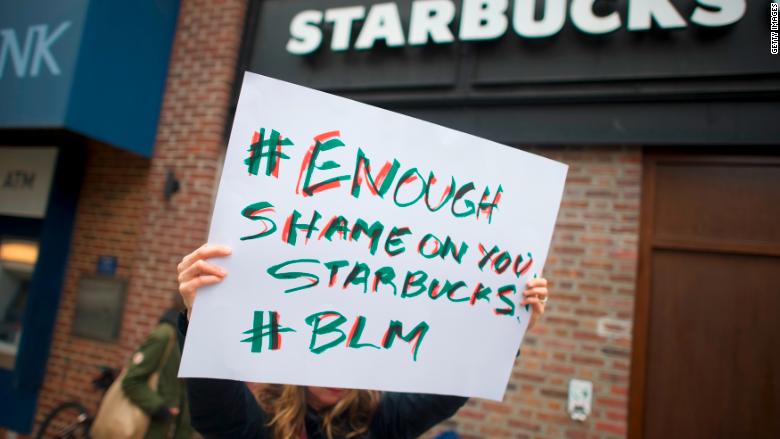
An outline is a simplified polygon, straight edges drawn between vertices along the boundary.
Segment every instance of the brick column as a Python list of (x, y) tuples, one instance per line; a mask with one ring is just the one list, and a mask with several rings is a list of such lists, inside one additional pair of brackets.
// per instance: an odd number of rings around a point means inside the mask
[(120, 344), (103, 342), (72, 335), (78, 285), (82, 277), (95, 275), (98, 257), (102, 255), (117, 256), (118, 262), (115, 278), (122, 280), (130, 279), (137, 254), (136, 242), (144, 201), (144, 187), (148, 176), (149, 160), (105, 145), (91, 143), (88, 147), (84, 178), (75, 217), (72, 241), (45, 375), (39, 395), (34, 427), (34, 433), (46, 413), (63, 401), (77, 399), (92, 411), (97, 405), (100, 394), (92, 388), (91, 380), (97, 375), (100, 364), (119, 368), (121, 359), (127, 357)]
[[(246, 9), (246, 0), (184, 0), (182, 4), (174, 43), (155, 149), (148, 180), (145, 189), (146, 203), (138, 208), (143, 209), (142, 227), (137, 242), (139, 256), (133, 271), (123, 327), (123, 340), (130, 350), (148, 333), (163, 310), (169, 306), (172, 295), (177, 291), (176, 266), (180, 258), (206, 241), (212, 205), (225, 148), (224, 135), (229, 111), (236, 65), (240, 49)], [(167, 202), (162, 195), (167, 172), (172, 170), (181, 183), (181, 190)]]

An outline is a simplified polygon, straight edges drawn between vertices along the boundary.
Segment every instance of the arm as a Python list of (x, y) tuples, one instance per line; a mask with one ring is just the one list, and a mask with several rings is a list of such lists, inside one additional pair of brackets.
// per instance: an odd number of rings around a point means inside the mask
[[(270, 438), (270, 434), (265, 427), (266, 421), (266, 415), (260, 408), (254, 396), (243, 382), (229, 380), (194, 378), (188, 378), (186, 382), (192, 427), (207, 438)], [(179, 342), (183, 344), (187, 329), (188, 321), (182, 313), (179, 317)]]
[(165, 406), (161, 397), (148, 386), (149, 377), (157, 371), (173, 331), (166, 331), (166, 327), (157, 327), (143, 343), (133, 356), (128, 367), (122, 383), (122, 388), (127, 398), (154, 419), (163, 420), (170, 416), (169, 408)]
[(378, 437), (399, 438), (413, 438), (422, 434), (437, 424), (452, 416), (467, 402), (468, 398), (456, 396), (385, 392), (372, 422), (371, 429), (372, 433)]

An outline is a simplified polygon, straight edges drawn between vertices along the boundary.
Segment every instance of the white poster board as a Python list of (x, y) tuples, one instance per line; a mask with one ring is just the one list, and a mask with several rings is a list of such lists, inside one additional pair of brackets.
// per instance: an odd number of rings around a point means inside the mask
[(501, 400), (529, 318), (528, 309), (518, 306), (527, 280), (542, 273), (561, 198), (567, 165), (423, 121), (251, 73), (246, 73), (228, 146), (208, 242), (231, 246), (232, 256), (215, 261), (230, 273), (221, 284), (200, 290), (188, 332), (179, 375), (186, 377), (209, 377), (261, 382), (474, 396)]

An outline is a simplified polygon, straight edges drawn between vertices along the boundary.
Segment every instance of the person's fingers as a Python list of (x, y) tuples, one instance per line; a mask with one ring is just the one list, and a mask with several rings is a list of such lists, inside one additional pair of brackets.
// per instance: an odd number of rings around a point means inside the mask
[(197, 257), (195, 255), (202, 249), (208, 245), (208, 243), (205, 243), (199, 248), (184, 256), (180, 262), (177, 266), (177, 271), (180, 273), (185, 270), (195, 261)]
[[(540, 306), (544, 307), (544, 300), (541, 299), (537, 296), (533, 296), (529, 297), (526, 297), (521, 303), (520, 301), (520, 305), (530, 305), (534, 307), (535, 310), (539, 304)], [(545, 308), (541, 308), (541, 311), (544, 311), (544, 309)]]
[(522, 305), (531, 305), (532, 317), (537, 318), (544, 314), (545, 310), (545, 303), (537, 297), (533, 296), (523, 300)]
[(182, 272), (188, 268), (197, 261), (214, 257), (219, 257), (231, 255), (231, 250), (229, 247), (222, 245), (204, 244), (204, 245), (184, 257), (177, 268), (178, 272)]
[(184, 271), (197, 261), (200, 260), (216, 257), (221, 257), (230, 255), (232, 251), (229, 247), (222, 245), (216, 245), (207, 243), (184, 257), (177, 267), (177, 271), (180, 273)]
[(186, 282), (180, 284), (179, 289), (180, 292), (187, 308), (191, 309), (197, 290), (202, 287), (208, 285), (215, 284), (222, 281), (224, 277), (212, 275), (201, 275), (203, 276), (198, 276)]
[(548, 289), (545, 287), (536, 287), (523, 291), (523, 297), (526, 298), (534, 296), (541, 298), (543, 301), (548, 295)]
[(527, 282), (527, 288), (532, 289), (530, 288), (539, 287), (546, 287), (548, 286), (548, 282), (546, 278), (533, 278)]
[[(533, 283), (529, 282), (529, 289), (522, 292), (523, 298), (520, 304), (522, 306), (527, 305), (531, 305), (532, 309), (532, 318), (537, 319), (544, 314), (548, 295), (548, 291), (546, 287), (541, 285), (546, 285), (546, 281), (544, 282)], [(540, 285), (536, 286), (530, 287), (532, 285)]]
[(544, 313), (549, 292), (547, 288), (549, 282), (544, 278), (533, 278), (527, 282), (527, 289), (523, 291), (521, 305), (531, 305), (531, 314), (528, 329), (532, 328), (538, 320)]
[(177, 267), (180, 294), (187, 308), (188, 318), (195, 299), (196, 293), (199, 288), (203, 286), (217, 283), (221, 281), (227, 273), (223, 268), (211, 263), (205, 261), (207, 259), (217, 257), (223, 257), (231, 254), (231, 249), (223, 245), (215, 245), (207, 243), (186, 256), (182, 260)]
[(180, 409), (177, 407), (172, 407), (168, 409), (172, 416), (178, 416), (180, 413)]
[(219, 276), (209, 275), (204, 275), (202, 276), (198, 276), (180, 285), (180, 291), (191, 294), (196, 292), (200, 288), (204, 286), (214, 284), (222, 281), (223, 277)]
[(530, 305), (539, 304), (543, 304), (543, 300), (537, 296), (530, 296), (525, 298), (521, 301), (521, 305), (525, 305), (529, 304)]
[(201, 259), (196, 261), (186, 269), (180, 273), (178, 279), (179, 283), (186, 282), (202, 274), (208, 274), (223, 277), (228, 273), (221, 267)]

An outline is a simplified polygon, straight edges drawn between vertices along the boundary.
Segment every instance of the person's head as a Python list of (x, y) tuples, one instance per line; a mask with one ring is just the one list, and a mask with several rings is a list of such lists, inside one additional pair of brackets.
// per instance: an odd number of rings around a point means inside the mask
[(270, 416), (270, 425), (275, 439), (292, 439), (298, 437), (303, 427), (307, 406), (317, 411), (322, 418), (322, 423), (325, 434), (330, 438), (340, 436), (349, 438), (366, 433), (379, 402), (379, 392), (364, 390), (298, 386), (288, 385), (264, 385), (256, 390), (255, 394), (262, 407)]

